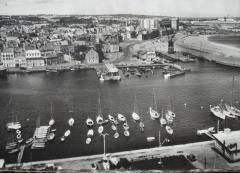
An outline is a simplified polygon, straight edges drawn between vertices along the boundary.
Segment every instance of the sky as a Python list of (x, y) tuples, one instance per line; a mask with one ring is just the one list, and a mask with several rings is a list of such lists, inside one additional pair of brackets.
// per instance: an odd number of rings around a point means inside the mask
[(83, 14), (87, 15), (96, 14), (133, 14), (156, 15), (170, 16), (183, 17), (222, 17), (226, 16), (233, 17), (240, 17), (240, 0), (0, 0), (0, 14), (12, 15), (25, 14)]

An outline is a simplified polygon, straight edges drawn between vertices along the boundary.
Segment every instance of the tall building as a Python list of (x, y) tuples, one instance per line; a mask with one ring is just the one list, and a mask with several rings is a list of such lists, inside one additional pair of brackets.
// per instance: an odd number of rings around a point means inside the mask
[(179, 19), (177, 18), (172, 18), (171, 21), (171, 28), (178, 31), (179, 29)]
[(147, 19), (142, 19), (140, 22), (140, 27), (146, 29), (153, 29), (155, 26), (155, 20), (153, 19), (145, 18)]

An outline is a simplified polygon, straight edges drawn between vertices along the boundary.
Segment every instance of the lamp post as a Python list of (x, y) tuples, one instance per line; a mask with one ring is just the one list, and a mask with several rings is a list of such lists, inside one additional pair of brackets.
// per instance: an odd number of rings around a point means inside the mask
[(106, 147), (105, 136), (110, 134), (106, 133), (105, 134), (101, 134), (102, 137), (103, 135), (103, 143), (104, 147), (103, 145), (104, 149), (104, 157), (106, 154)]
[[(162, 143), (161, 140), (161, 134), (159, 129), (159, 147), (161, 147), (165, 142), (169, 142), (171, 141), (167, 138), (164, 139)], [(158, 163), (160, 165), (162, 165), (163, 164), (161, 158), (161, 156)]]

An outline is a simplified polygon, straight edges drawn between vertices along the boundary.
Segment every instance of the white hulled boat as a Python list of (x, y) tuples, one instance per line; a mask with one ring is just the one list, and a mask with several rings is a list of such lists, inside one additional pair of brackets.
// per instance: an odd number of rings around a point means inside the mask
[(224, 114), (220, 106), (213, 106), (215, 107), (210, 107), (210, 110), (213, 115), (221, 119), (225, 120), (226, 115)]
[(137, 100), (135, 95), (134, 106), (134, 110), (132, 114), (132, 118), (136, 121), (139, 121), (140, 120), (140, 116), (136, 113), (138, 112), (137, 109), (138, 111), (137, 104)]
[(173, 118), (167, 111), (165, 114), (166, 119), (168, 123), (172, 123), (173, 122)]
[(225, 104), (225, 106), (226, 110), (230, 112), (231, 113), (236, 116), (240, 116), (240, 110), (233, 106), (231, 106), (227, 104)]
[(153, 120), (159, 119), (160, 115), (157, 111), (153, 110), (152, 107), (149, 107), (149, 109), (150, 115)]
[(132, 117), (135, 121), (139, 121), (140, 120), (140, 116), (135, 112), (132, 113)]
[(126, 136), (126, 137), (130, 136), (130, 132), (127, 130), (124, 131), (124, 136)]
[(118, 138), (119, 137), (119, 133), (116, 131), (114, 135), (114, 138)]
[(72, 132), (68, 129), (64, 134), (65, 137), (68, 137), (71, 133)]
[(90, 118), (87, 118), (86, 122), (87, 126), (91, 127), (92, 126), (94, 125), (94, 121)]
[(98, 103), (98, 117), (97, 115), (96, 120), (97, 124), (102, 125), (103, 123), (103, 119), (102, 115), (101, 106), (100, 96), (99, 94)]
[(104, 130), (103, 126), (99, 126), (98, 129), (98, 133), (101, 134), (102, 134), (103, 130)]
[(123, 115), (122, 114), (118, 114), (118, 120), (123, 121), (121, 122), (125, 122), (126, 121), (126, 117)]
[(49, 126), (53, 126), (55, 123), (55, 119), (54, 121), (53, 117), (52, 104), (51, 105), (51, 119), (49, 121)]
[(154, 100), (155, 109), (156, 109), (155, 111), (152, 107), (149, 107), (149, 109), (150, 115), (153, 120), (159, 119), (160, 115), (157, 111), (156, 112), (157, 109), (157, 107), (155, 95), (154, 88), (153, 89), (153, 94), (154, 98), (153, 96)]
[(167, 123), (166, 119), (163, 117), (163, 109), (162, 112), (160, 120), (160, 124), (162, 125), (166, 125)]
[(94, 134), (94, 130), (93, 129), (89, 129), (87, 133), (88, 138), (89, 137), (92, 137)]
[(47, 138), (49, 140), (53, 140), (55, 137), (55, 133), (51, 132), (50, 132)]
[(103, 119), (102, 116), (98, 115), (96, 119), (97, 124), (101, 125), (103, 123)]
[(111, 116), (109, 113), (108, 118), (112, 123), (114, 123), (115, 119), (112, 115)]
[(173, 111), (169, 110), (167, 110), (167, 113), (174, 118), (175, 117), (176, 117), (175, 113)]
[(224, 115), (230, 118), (236, 118), (236, 116), (229, 111), (225, 109), (222, 110), (223, 114), (226, 114)]
[(127, 122), (124, 122), (123, 126), (124, 130), (128, 130), (129, 128), (129, 126)]
[(140, 131), (143, 132), (144, 132), (144, 124), (141, 119), (139, 123)]
[(116, 125), (112, 124), (111, 127), (111, 128), (114, 132), (117, 128)]
[(90, 144), (92, 140), (89, 136), (86, 140), (86, 144)]
[(71, 117), (68, 121), (68, 125), (70, 126), (73, 126), (75, 121), (74, 118)]
[(167, 133), (171, 135), (173, 134), (173, 129), (169, 126), (167, 124), (166, 129)]
[(6, 127), (8, 131), (13, 130), (17, 130), (21, 128), (21, 126), (20, 122), (10, 122), (6, 124)]

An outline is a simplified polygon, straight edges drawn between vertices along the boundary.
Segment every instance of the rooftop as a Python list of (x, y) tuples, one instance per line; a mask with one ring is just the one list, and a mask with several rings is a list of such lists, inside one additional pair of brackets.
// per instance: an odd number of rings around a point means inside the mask
[(224, 132), (220, 132), (216, 134), (213, 134), (214, 137), (223, 144), (225, 140), (225, 145), (230, 151), (234, 151), (236, 150), (235, 147), (229, 147), (229, 146), (234, 144), (238, 146), (240, 146), (240, 137), (239, 139), (240, 134), (240, 130), (236, 131), (232, 131)]

